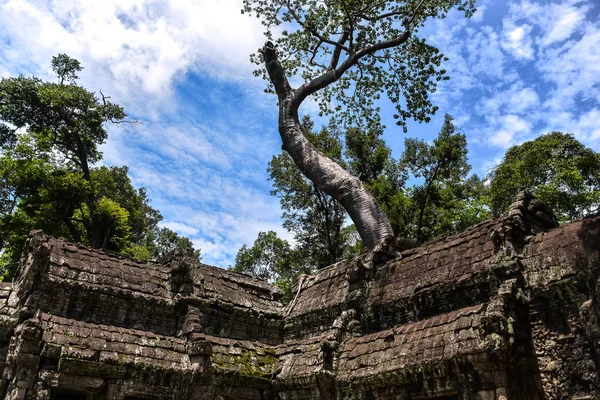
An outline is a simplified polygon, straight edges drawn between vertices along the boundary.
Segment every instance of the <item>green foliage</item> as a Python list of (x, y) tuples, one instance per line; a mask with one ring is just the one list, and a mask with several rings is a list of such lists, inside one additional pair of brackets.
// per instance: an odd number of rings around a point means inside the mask
[(348, 160), (348, 168), (357, 178), (363, 182), (369, 182), (377, 179), (388, 165), (391, 155), (391, 151), (380, 137), (383, 132), (379, 129), (362, 130), (356, 128), (352, 128), (345, 131), (345, 154)]
[[(151, 207), (145, 189), (135, 189), (130, 180), (127, 167), (92, 167), (102, 156), (97, 147), (107, 139), (106, 123), (124, 123), (126, 115), (121, 107), (112, 103), (104, 96), (100, 99), (77, 83), (77, 73), (83, 69), (78, 61), (62, 54), (52, 59), (52, 68), (57, 74), (59, 83), (46, 82), (34, 77), (5, 78), (0, 81), (0, 247), (1, 252), (0, 269), (5, 278), (10, 278), (16, 270), (21, 252), (30, 230), (41, 229), (47, 234), (95, 247), (114, 251), (140, 259), (149, 259), (160, 254), (155, 240), (162, 235), (156, 224), (163, 218), (159, 212)], [(188, 239), (175, 235), (175, 245), (187, 250), (192, 246)]]
[(516, 194), (522, 190), (527, 190), (546, 203), (555, 213), (559, 221), (563, 222), (598, 211), (600, 204), (600, 155), (576, 140), (573, 135), (553, 132), (509, 149), (500, 165), (489, 173), (490, 184), (489, 199), (492, 211), (495, 216), (506, 213)]
[[(341, 141), (342, 133), (333, 122), (314, 134), (312, 122), (306, 117), (303, 122), (308, 138), (318, 148), (353, 174), (371, 191), (388, 216), (397, 235), (419, 243), (462, 231), (469, 226), (489, 218), (489, 209), (485, 203), (485, 186), (475, 174), (467, 178), (470, 167), (467, 162), (466, 137), (455, 129), (451, 116), (447, 116), (439, 136), (430, 144), (414, 139), (406, 139), (406, 149), (399, 161), (392, 158), (390, 150), (381, 138), (381, 129), (350, 129), (345, 132), (345, 144)], [(361, 241), (354, 225), (347, 226), (344, 209), (330, 197), (316, 190), (311, 182), (302, 175), (286, 152), (282, 152), (269, 163), (268, 171), (274, 187), (272, 194), (279, 197), (283, 212), (284, 227), (294, 234), (295, 247), (276, 237), (275, 232), (261, 233), (251, 248), (244, 245), (238, 253), (235, 269), (274, 282), (288, 294), (299, 274), (309, 272), (356, 255), (362, 251)], [(410, 175), (415, 180), (423, 182), (408, 188), (404, 187)]]
[(152, 253), (158, 231), (157, 225), (162, 219), (160, 212), (149, 205), (149, 199), (145, 188), (140, 188), (136, 190), (133, 186), (128, 175), (128, 167), (124, 166), (122, 167), (112, 166), (110, 167), (102, 166), (91, 170), (91, 178), (93, 186), (94, 196), (96, 198), (106, 197), (112, 199), (127, 211), (129, 215), (128, 222), (130, 229), (129, 241), (132, 245), (148, 247)]
[(417, 243), (423, 243), (432, 239), (459, 231), (464, 228), (466, 223), (477, 222), (489, 216), (481, 198), (484, 187), (476, 175), (466, 180), (470, 167), (467, 161), (467, 144), (465, 135), (457, 131), (451, 116), (446, 115), (442, 128), (438, 136), (431, 145), (422, 140), (412, 139), (405, 139), (405, 149), (401, 162), (416, 178), (422, 179), (423, 183), (412, 187), (410, 192), (411, 202), (410, 208), (414, 210), (411, 225), (414, 229), (412, 237)]
[(235, 271), (245, 273), (258, 278), (274, 283), (284, 292), (284, 296), (283, 300), (287, 302), (291, 301), (292, 295), (292, 288), (294, 280), (302, 273), (307, 273), (312, 270), (302, 262), (307, 258), (301, 254), (302, 249), (293, 249), (287, 241), (279, 238), (273, 230), (268, 232), (260, 232), (252, 247), (248, 247), (244, 244), (236, 256), (236, 261), (235, 266), (229, 268)]
[[(456, 7), (470, 17), (475, 10), (475, 0), (453, 0), (359, 1), (337, 0), (324, 2), (315, 0), (244, 0), (242, 12), (256, 15), (264, 24), (266, 37), (275, 43), (286, 75), (300, 78), (305, 84), (335, 72), (335, 81), (325, 86), (319, 84), (315, 96), (323, 114), (330, 114), (352, 126), (377, 125), (379, 121), (377, 102), (382, 94), (388, 97), (397, 108), (395, 117), (406, 132), (406, 119), (428, 122), (436, 109), (428, 95), (436, 90), (438, 82), (449, 78), (441, 65), (447, 58), (435, 47), (418, 37), (418, 32), (428, 18), (444, 18), (451, 9)], [(254, 74), (268, 79), (261, 52), (250, 57), (259, 67)], [(272, 38), (273, 29), (282, 30), (281, 37)]]
[(196, 259), (199, 261), (201, 260), (201, 250), (195, 249), (192, 242), (189, 238), (181, 236), (168, 228), (162, 227), (156, 231), (156, 237), (154, 241), (154, 246), (152, 256), (153, 259), (160, 261), (164, 260), (175, 251), (178, 255), (182, 255)]
[(66, 81), (71, 84), (75, 84), (76, 80), (79, 79), (76, 73), (82, 71), (83, 67), (81, 66), (79, 61), (70, 57), (65, 54), (60, 54), (57, 56), (53, 56), (51, 63), (53, 71), (55, 72), (60, 80), (61, 85)]
[(391, 151), (380, 137), (383, 132), (378, 128), (364, 129), (351, 128), (346, 131), (345, 140), (345, 155), (349, 171), (359, 179), (374, 196), (388, 217), (394, 231), (398, 235), (404, 235), (404, 229), (407, 211), (407, 199), (403, 189), (408, 175), (406, 171), (399, 162), (391, 157)]
[(95, 226), (102, 236), (102, 248), (108, 248), (121, 249), (125, 247), (129, 240), (130, 231), (129, 220), (129, 213), (120, 204), (115, 201), (103, 196), (95, 204), (95, 209), (93, 213), (87, 213), (94, 219), (88, 224)]

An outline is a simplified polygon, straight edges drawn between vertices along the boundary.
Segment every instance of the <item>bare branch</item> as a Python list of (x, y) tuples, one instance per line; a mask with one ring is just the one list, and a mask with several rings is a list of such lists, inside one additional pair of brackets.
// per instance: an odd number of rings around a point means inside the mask
[(285, 74), (280, 62), (279, 62), (275, 48), (272, 42), (268, 41), (263, 48), (262, 51), (266, 66), (270, 79), (274, 86), (279, 98), (285, 98), (292, 90), (292, 89)]
[(315, 64), (314, 59), (316, 57), (319, 48), (323, 42), (321, 41), (319, 41), (319, 42), (313, 49), (309, 51), (310, 53), (311, 51), (312, 55), (309, 61), (309, 64)]
[(102, 100), (105, 107), (107, 105), (107, 101), (105, 100), (112, 98), (109, 96), (105, 96), (100, 88), (100, 93), (102, 97)]
[[(341, 46), (337, 46), (334, 51), (330, 63), (329, 68), (330, 70), (334, 70), (337, 66), (339, 62), (340, 55), (342, 50)], [(338, 42), (341, 45), (343, 45), (348, 39), (350, 35), (348, 31), (344, 31), (341, 36)]]

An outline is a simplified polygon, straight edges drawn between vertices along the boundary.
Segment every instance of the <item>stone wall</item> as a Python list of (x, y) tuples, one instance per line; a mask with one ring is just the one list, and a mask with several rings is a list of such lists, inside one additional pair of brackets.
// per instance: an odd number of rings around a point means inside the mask
[(14, 284), (0, 284), (0, 399), (224, 399), (367, 399), (600, 399), (599, 361), (600, 335), (598, 289), (600, 285), (600, 217), (585, 218), (555, 229), (541, 224), (537, 213), (526, 207), (515, 207), (508, 217), (481, 223), (461, 233), (417, 248), (401, 250), (389, 243), (356, 259), (346, 260), (299, 280), (295, 300), (286, 307), (280, 301), (282, 293), (269, 284), (244, 275), (205, 265), (186, 258), (173, 258), (164, 264), (142, 263), (52, 238), (33, 231)]

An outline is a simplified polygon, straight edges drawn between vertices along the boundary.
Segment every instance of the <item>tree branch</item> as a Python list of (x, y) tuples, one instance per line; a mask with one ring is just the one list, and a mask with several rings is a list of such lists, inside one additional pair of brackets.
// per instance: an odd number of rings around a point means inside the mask
[(314, 47), (314, 49), (308, 51), (313, 54), (312, 55), (309, 61), (309, 64), (314, 65), (316, 64), (314, 60), (318, 52), (318, 49), (323, 42), (322, 41), (318, 41), (320, 42)]
[(63, 221), (63, 222), (69, 231), (72, 237), (75, 242), (80, 243), (82, 242), (81, 237), (74, 224), (67, 218), (66, 217)]
[(292, 8), (288, 0), (288, 10), (296, 22), (303, 28), (309, 32), (323, 43), (326, 43), (336, 47), (341, 47), (342, 50), (344, 50), (350, 54), (351, 50), (342, 44), (338, 42), (325, 38), (323, 35), (319, 34), (316, 30), (309, 26), (303, 21), (299, 18)]
[(329, 209), (324, 202), (324, 200), (322, 197), (322, 193), (313, 182), (313, 186), (319, 203), (324, 213), (325, 220), (326, 224), (326, 230), (327, 244), (330, 261), (331, 263), (336, 262), (334, 253), (334, 248), (331, 236), (331, 232), (332, 228), (329, 213)]
[(112, 98), (109, 96), (105, 96), (102, 91), (100, 88), (100, 91), (99, 91), (102, 97), (102, 100), (105, 107), (107, 104), (107, 99), (108, 99)]
[(357, 52), (350, 55), (337, 69), (325, 72), (325, 73), (304, 84), (295, 91), (292, 106), (297, 110), (303, 100), (310, 95), (336, 81), (348, 70), (353, 66), (363, 57), (381, 50), (398, 46), (407, 41), (410, 36), (410, 30), (405, 30), (399, 37), (385, 41), (377, 43), (371, 46), (364, 48)]
[(347, 41), (350, 35), (348, 30), (344, 30), (341, 35), (340, 40), (339, 38), (338, 42), (340, 45), (336, 47), (333, 53), (331, 61), (330, 60), (329, 70), (333, 70), (337, 67), (341, 53), (342, 49), (341, 45), (342, 45)]
[(284, 98), (293, 91), (288, 81), (280, 62), (279, 62), (275, 48), (272, 42), (268, 41), (263, 48), (262, 52), (270, 79), (274, 86), (277, 94), (280, 99)]
[(362, 18), (370, 22), (376, 22), (380, 20), (394, 16), (403, 14), (403, 12), (401, 11), (392, 11), (394, 12), (390, 12), (379, 15), (375, 17), (370, 17), (366, 15), (362, 14), (361, 15)]

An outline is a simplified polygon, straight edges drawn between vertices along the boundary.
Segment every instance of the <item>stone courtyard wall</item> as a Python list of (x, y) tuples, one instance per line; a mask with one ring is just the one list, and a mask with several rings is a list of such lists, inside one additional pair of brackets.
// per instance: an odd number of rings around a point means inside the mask
[(284, 307), (280, 290), (263, 281), (184, 258), (174, 258), (163, 264), (140, 262), (51, 238), (40, 232), (32, 232), (15, 283), (0, 283), (0, 398), (53, 400), (68, 399), (257, 399), (299, 400), (304, 399), (483, 399), (600, 399), (600, 334), (598, 289), (600, 285), (600, 217), (592, 217), (544, 231), (535, 227), (536, 215), (523, 212), (481, 223), (457, 235), (402, 251), (390, 245), (300, 278), (293, 303)]

